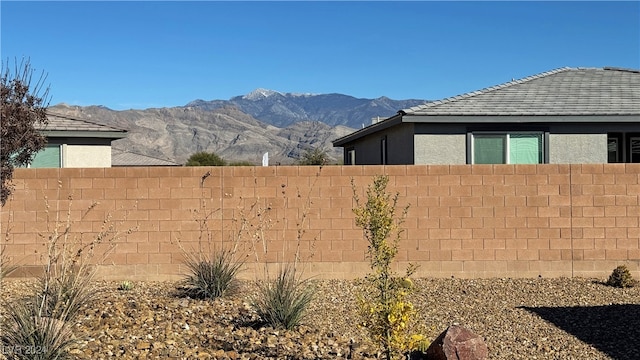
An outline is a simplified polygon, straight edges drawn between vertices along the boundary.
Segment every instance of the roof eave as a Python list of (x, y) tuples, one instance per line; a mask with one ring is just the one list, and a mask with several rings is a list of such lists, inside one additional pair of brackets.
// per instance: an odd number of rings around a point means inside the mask
[(41, 132), (43, 136), (50, 137), (62, 137), (85, 138), (99, 138), (118, 139), (127, 138), (127, 131), (87, 131), (65, 130), (42, 130)]
[(399, 111), (396, 115), (377, 123), (368, 126), (358, 130), (352, 133), (332, 141), (333, 147), (342, 147), (346, 144), (365, 136), (383, 130), (400, 123), (403, 122), (403, 112)]
[(605, 115), (427, 115), (405, 115), (402, 122), (425, 123), (515, 123), (586, 123), (639, 122), (640, 120), (640, 114), (618, 115), (619, 114)]

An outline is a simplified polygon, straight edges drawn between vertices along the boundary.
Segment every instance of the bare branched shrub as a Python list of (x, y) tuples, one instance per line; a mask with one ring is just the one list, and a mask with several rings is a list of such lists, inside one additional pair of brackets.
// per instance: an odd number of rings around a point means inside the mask
[[(304, 277), (304, 262), (312, 258), (317, 236), (312, 240), (309, 258), (303, 259), (301, 255), (301, 246), (306, 230), (310, 208), (312, 204), (311, 193), (320, 174), (321, 166), (306, 196), (302, 195), (298, 187), (295, 197), (300, 200), (302, 205), (301, 215), (296, 221), (296, 227), (295, 250), (293, 256), (293, 261), (280, 264), (277, 275), (270, 277), (266, 262), (265, 269), (266, 279), (257, 282), (258, 293), (252, 299), (252, 303), (258, 314), (268, 326), (290, 330), (300, 325), (315, 294), (316, 290), (310, 280)], [(283, 238), (283, 259), (287, 258), (287, 239)], [(287, 196), (286, 186), (282, 184), (281, 194), (286, 204)], [(287, 219), (281, 220), (286, 223)]]
[(0, 241), (0, 286), (1, 286), (3, 279), (17, 269), (17, 265), (11, 261), (9, 257), (6, 253), (6, 243), (10, 237), (11, 232), (11, 228), (12, 218), (10, 214), (9, 216), (8, 222), (5, 227), (4, 232), (4, 237)]
[[(186, 249), (179, 238), (177, 243), (183, 254), (183, 262), (187, 269), (187, 273), (180, 283), (178, 288), (182, 295), (200, 299), (212, 299), (224, 296), (238, 290), (238, 275), (244, 265), (243, 260), (236, 258), (237, 244), (230, 248), (216, 249), (212, 244), (214, 240), (212, 231), (209, 224), (212, 218), (221, 209), (208, 209), (204, 194), (200, 201), (200, 208), (191, 210), (193, 219), (198, 223), (198, 249)], [(204, 182), (212, 174), (208, 172), (202, 176), (200, 186), (204, 188)]]
[[(28, 355), (13, 353), (10, 358), (21, 359), (63, 359), (67, 357), (67, 351), (74, 342), (71, 327), (82, 309), (91, 304), (100, 290), (94, 285), (93, 280), (97, 270), (96, 265), (104, 262), (106, 257), (114, 249), (116, 240), (134, 231), (135, 228), (119, 231), (110, 214), (104, 219), (101, 229), (86, 241), (83, 236), (72, 231), (74, 224), (83, 220), (99, 204), (93, 203), (83, 213), (79, 220), (72, 220), (72, 197), (68, 196), (68, 207), (65, 218), (61, 218), (59, 210), (53, 215), (48, 201), (45, 197), (45, 204), (47, 224), (47, 231), (38, 235), (45, 241), (46, 253), (42, 254), (43, 271), (30, 295), (6, 306), (8, 312), (7, 321), (2, 323), (0, 335), (1, 345), (8, 349), (33, 349)], [(97, 251), (101, 245), (107, 245), (105, 250)]]
[[(238, 216), (232, 219), (233, 229), (230, 241), (233, 245), (233, 249), (243, 249), (247, 257), (253, 256), (256, 263), (261, 262), (261, 257), (265, 256), (268, 250), (268, 241), (266, 235), (268, 231), (272, 229), (275, 223), (271, 217), (272, 208), (271, 204), (266, 203), (258, 198), (246, 207), (238, 206)], [(243, 202), (243, 197), (239, 200)]]
[(16, 265), (11, 263), (9, 257), (5, 254), (4, 250), (4, 246), (0, 245), (0, 284), (2, 283), (3, 279), (14, 271), (15, 271), (17, 267)]
[[(230, 290), (235, 290), (236, 278), (245, 263), (241, 259), (253, 256), (256, 263), (264, 262), (266, 279), (257, 282), (259, 291), (253, 302), (258, 311), (265, 316), (265, 321), (271, 326), (288, 329), (299, 324), (313, 295), (314, 291), (309, 281), (302, 278), (301, 261), (301, 243), (306, 231), (307, 216), (311, 205), (310, 195), (312, 187), (304, 200), (299, 188), (295, 196), (302, 201), (302, 216), (296, 220), (297, 228), (293, 261), (280, 267), (278, 274), (273, 278), (269, 276), (266, 256), (269, 250), (267, 235), (276, 223), (272, 216), (272, 205), (259, 198), (248, 201), (241, 197), (236, 216), (231, 221), (230, 243), (220, 238), (221, 250), (212, 245), (215, 241), (209, 223), (220, 209), (208, 209), (204, 190), (199, 209), (192, 211), (192, 215), (198, 224), (199, 233), (197, 249), (185, 249), (181, 241), (177, 242), (183, 253), (185, 265), (188, 271), (179, 288), (187, 296), (199, 298), (213, 298), (223, 296)], [(281, 195), (287, 204), (286, 185), (282, 184)], [(208, 172), (202, 175), (201, 188), (212, 173)], [(283, 258), (288, 250), (284, 241)], [(281, 220), (285, 230), (287, 218)]]

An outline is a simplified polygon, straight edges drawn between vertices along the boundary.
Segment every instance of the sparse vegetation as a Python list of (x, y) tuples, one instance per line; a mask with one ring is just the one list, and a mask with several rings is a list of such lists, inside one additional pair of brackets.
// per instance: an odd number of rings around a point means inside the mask
[(231, 162), (227, 165), (232, 166), (255, 166), (255, 164), (249, 161), (233, 161), (235, 162)]
[(308, 149), (304, 152), (298, 162), (299, 165), (325, 165), (329, 163), (330, 159), (327, 150), (323, 148), (317, 147), (316, 148)]
[[(199, 299), (213, 299), (222, 297), (237, 290), (237, 277), (242, 268), (244, 263), (236, 258), (236, 246), (229, 248), (216, 249), (212, 247), (213, 234), (209, 226), (210, 219), (220, 209), (208, 209), (204, 193), (200, 202), (200, 208), (192, 210), (192, 216), (198, 224), (198, 249), (185, 249), (180, 240), (178, 245), (182, 251), (184, 258), (183, 262), (187, 269), (187, 273), (179, 286), (179, 290), (186, 296)], [(201, 178), (200, 187), (204, 187), (205, 182), (212, 173), (206, 172)]]
[(224, 166), (227, 164), (225, 160), (213, 152), (209, 153), (210, 152), (201, 151), (203, 152), (197, 152), (190, 156), (185, 165), (188, 166)]
[[(295, 250), (293, 254), (293, 260), (281, 265), (276, 275), (271, 278), (265, 263), (265, 270), (266, 278), (255, 282), (258, 290), (252, 297), (252, 306), (265, 324), (274, 328), (292, 330), (300, 325), (315, 294), (315, 288), (309, 279), (304, 278), (302, 268), (306, 259), (301, 253), (301, 243), (306, 232), (307, 217), (311, 203), (311, 191), (315, 185), (314, 181), (305, 197), (297, 188), (296, 198), (302, 200), (302, 208), (300, 217), (296, 221)], [(274, 221), (269, 217), (271, 206), (259, 206), (256, 201), (249, 209), (250, 218), (245, 212), (241, 210), (240, 233), (244, 232), (253, 231), (247, 235), (252, 239), (250, 245), (255, 253), (256, 261), (259, 261), (258, 246), (261, 243), (263, 252), (267, 253), (267, 242), (264, 232), (272, 227)], [(285, 200), (287, 197), (287, 186), (282, 184), (280, 193)], [(311, 253), (309, 257), (313, 256), (313, 251), (315, 244), (315, 237), (310, 246)], [(283, 247), (283, 258), (287, 258), (287, 248)], [(287, 218), (281, 219), (286, 224)]]
[(4, 278), (10, 274), (18, 268), (14, 263), (12, 263), (9, 257), (6, 253), (6, 247), (5, 247), (7, 239), (9, 239), (11, 228), (9, 223), (5, 227), (4, 239), (0, 239), (0, 287)]
[(619, 265), (613, 270), (608, 279), (606, 283), (607, 285), (620, 288), (624, 288), (633, 287), (636, 283), (626, 265)]
[[(104, 220), (102, 228), (88, 241), (83, 240), (83, 234), (72, 233), (72, 227), (77, 222), (71, 219), (72, 199), (69, 195), (69, 207), (64, 218), (60, 220), (60, 212), (55, 212), (55, 219), (49, 210), (49, 202), (45, 198), (46, 208), (47, 231), (39, 236), (45, 241), (46, 253), (42, 255), (44, 264), (36, 285), (29, 296), (12, 303), (5, 304), (7, 320), (2, 323), (0, 329), (0, 339), (2, 347), (15, 350), (8, 357), (14, 359), (64, 359), (68, 357), (68, 348), (77, 341), (71, 336), (71, 329), (80, 312), (93, 301), (100, 290), (95, 285), (93, 280), (97, 269), (95, 265), (101, 263), (114, 247), (116, 239), (135, 230), (131, 229), (120, 233), (108, 215)], [(84, 213), (79, 222), (98, 205), (94, 202)], [(95, 253), (96, 248), (102, 244), (107, 245), (106, 250), (100, 254)], [(15, 349), (22, 349), (17, 353)]]
[(132, 289), (133, 289), (134, 286), (132, 282), (127, 280), (120, 282), (120, 284), (118, 286), (118, 290), (124, 291), (128, 291)]
[(9, 258), (4, 252), (4, 246), (0, 245), (0, 284), (6, 276), (10, 275), (17, 268), (15, 265), (10, 262)]

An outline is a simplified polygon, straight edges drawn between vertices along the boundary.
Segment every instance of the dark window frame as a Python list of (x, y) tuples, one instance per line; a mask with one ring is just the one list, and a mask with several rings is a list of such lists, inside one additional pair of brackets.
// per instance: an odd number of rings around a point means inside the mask
[(388, 153), (387, 151), (388, 147), (387, 140), (387, 136), (383, 136), (380, 141), (381, 153), (381, 163), (382, 165), (386, 165), (388, 162)]
[[(505, 129), (503, 128), (498, 128), (487, 126), (480, 127), (475, 127), (467, 129), (466, 138), (466, 164), (474, 164), (474, 154), (473, 150), (474, 140), (474, 134), (479, 135), (504, 135), (505, 137), (510, 134), (527, 133), (538, 133), (542, 135), (542, 153), (541, 164), (549, 164), (549, 132), (547, 128), (533, 127), (517, 127)], [(508, 148), (504, 150), (508, 152)]]
[(347, 165), (355, 165), (356, 163), (356, 154), (355, 147), (352, 146), (350, 147), (345, 148), (345, 153), (344, 164)]

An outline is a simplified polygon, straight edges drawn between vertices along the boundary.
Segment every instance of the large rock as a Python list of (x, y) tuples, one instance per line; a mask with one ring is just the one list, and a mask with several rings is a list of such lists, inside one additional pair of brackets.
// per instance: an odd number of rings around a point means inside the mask
[(433, 360), (483, 360), (488, 358), (488, 349), (484, 341), (480, 336), (461, 326), (455, 325), (450, 326), (434, 340), (427, 350), (426, 355), (426, 359)]

